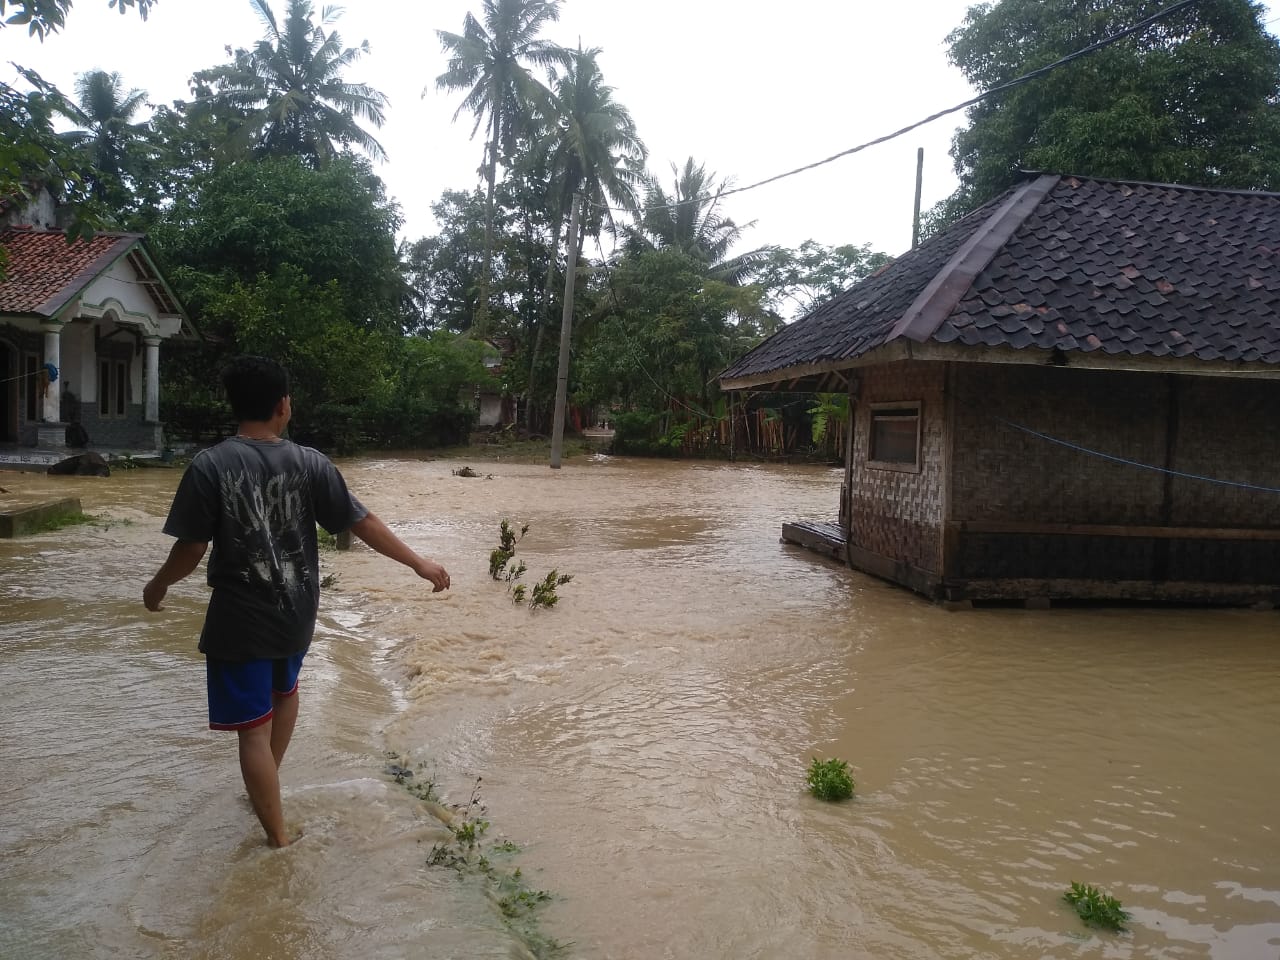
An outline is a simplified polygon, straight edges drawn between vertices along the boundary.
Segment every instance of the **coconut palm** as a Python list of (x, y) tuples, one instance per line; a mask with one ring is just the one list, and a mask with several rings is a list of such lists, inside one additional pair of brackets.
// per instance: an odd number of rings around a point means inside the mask
[(449, 56), (446, 70), (435, 79), (436, 90), (465, 94), (454, 116), (455, 121), (464, 111), (476, 117), (472, 137), (486, 124), (488, 134), (483, 165), (487, 183), (484, 261), (477, 326), (483, 326), (492, 269), (494, 202), (497, 164), (514, 153), (518, 137), (528, 130), (534, 105), (546, 100), (546, 90), (530, 72), (530, 66), (546, 68), (566, 60), (563, 48), (537, 36), (546, 25), (559, 19), (559, 0), (483, 0), (482, 21), (468, 12), (461, 33), (437, 31), (443, 49)]
[(131, 122), (146, 100), (146, 92), (138, 89), (125, 90), (120, 73), (95, 70), (78, 75), (75, 84), (75, 102), (61, 101), (59, 110), (81, 128), (62, 134), (63, 139), (85, 153), (92, 167), (89, 186), (93, 196), (100, 200), (122, 201), (124, 186), (130, 172), (129, 153), (131, 146), (140, 143), (145, 129), (145, 124)]
[[(543, 127), (535, 138), (536, 149), (542, 152), (551, 175), (547, 194), (552, 215), (552, 240), (558, 252), (564, 220), (576, 193), (588, 203), (577, 240), (590, 233), (598, 235), (605, 225), (613, 226), (611, 206), (633, 211), (638, 207), (636, 189), (642, 182), (646, 150), (628, 110), (613, 98), (613, 89), (604, 84), (598, 61), (600, 48), (579, 49), (568, 56), (564, 73), (554, 78)], [(537, 365), (542, 337), (548, 321), (554, 270), (548, 269), (543, 295), (542, 315), (531, 356), (531, 384)]]
[(731, 181), (717, 182), (716, 174), (689, 157), (682, 169), (673, 164), (673, 192), (669, 195), (654, 176), (647, 178), (643, 208), (638, 227), (629, 230), (628, 245), (633, 250), (676, 248), (706, 265), (712, 278), (739, 285), (768, 257), (771, 248), (761, 248), (730, 257), (728, 253), (755, 221), (740, 226), (720, 212), (720, 194), (731, 186)]
[(370, 49), (366, 40), (357, 47), (344, 47), (336, 30), (325, 31), (340, 15), (340, 8), (324, 6), (319, 24), (313, 23), (314, 9), (309, 0), (290, 0), (282, 28), (266, 0), (250, 0), (265, 28), (265, 35), (251, 50), (237, 49), (233, 63), (197, 72), (193, 79), (205, 102), (214, 109), (238, 111), (243, 117), (234, 139), (265, 154), (303, 156), (318, 164), (328, 161), (344, 146), (354, 145), (376, 160), (386, 160), (384, 147), (357, 122), (364, 120), (380, 129), (385, 119), (386, 96), (367, 85), (347, 82), (340, 75)]

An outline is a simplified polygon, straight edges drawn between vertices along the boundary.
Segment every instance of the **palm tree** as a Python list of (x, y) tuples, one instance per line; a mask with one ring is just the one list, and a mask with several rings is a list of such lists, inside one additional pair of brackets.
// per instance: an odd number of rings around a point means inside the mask
[[(612, 206), (633, 212), (637, 207), (636, 188), (642, 183), (646, 150), (628, 110), (613, 98), (613, 89), (604, 84), (598, 61), (601, 48), (579, 49), (569, 56), (564, 73), (554, 79), (545, 128), (537, 138), (552, 175), (547, 192), (552, 215), (552, 242), (558, 255), (561, 228), (576, 194), (589, 204), (579, 230), (579, 243), (589, 233), (597, 235), (606, 225), (613, 227)], [(541, 317), (531, 354), (530, 384), (532, 384), (543, 333), (550, 321), (551, 286), (556, 272), (549, 267), (543, 293)], [(576, 264), (566, 264), (566, 271), (576, 270)], [(569, 243), (567, 232), (563, 242)]]
[(367, 41), (345, 49), (336, 30), (325, 31), (341, 14), (339, 7), (324, 7), (319, 25), (312, 23), (314, 11), (310, 0), (290, 0), (282, 29), (266, 0), (250, 0), (267, 32), (251, 50), (237, 49), (233, 63), (195, 73), (193, 81), (208, 92), (202, 98), (210, 107), (238, 111), (243, 117), (235, 137), (241, 144), (251, 144), (262, 154), (303, 156), (320, 165), (330, 160), (343, 146), (354, 145), (376, 160), (386, 160), (384, 147), (357, 122), (364, 119), (378, 129), (385, 121), (386, 96), (367, 85), (345, 82), (340, 75), (370, 49)]
[(732, 185), (729, 180), (717, 184), (715, 173), (706, 170), (705, 164), (697, 164), (690, 156), (682, 169), (673, 164), (672, 171), (675, 177), (672, 194), (668, 194), (654, 177), (647, 178), (643, 211), (638, 228), (628, 232), (628, 244), (631, 250), (674, 248), (703, 263), (713, 279), (737, 285), (742, 283), (769, 255), (771, 248), (765, 247), (730, 257), (728, 253), (755, 221), (741, 226), (718, 211), (721, 193)]
[(140, 142), (145, 129), (145, 124), (131, 122), (146, 100), (146, 92), (138, 89), (125, 90), (120, 73), (95, 70), (78, 75), (75, 84), (75, 103), (62, 101), (60, 111), (82, 128), (62, 134), (63, 139), (86, 154), (92, 167), (89, 186), (93, 196), (101, 201), (108, 200), (109, 193), (117, 208), (124, 200), (124, 185), (130, 173), (129, 151), (131, 146)]
[(442, 47), (449, 56), (446, 70), (436, 78), (435, 87), (440, 91), (465, 93), (454, 117), (455, 121), (465, 110), (475, 117), (472, 137), (486, 124), (488, 135), (483, 166), (487, 182), (484, 264), (476, 326), (483, 329), (491, 279), (496, 169), (500, 159), (512, 156), (518, 136), (527, 131), (534, 105), (546, 100), (546, 89), (529, 73), (529, 66), (548, 67), (565, 61), (565, 53), (560, 46), (537, 37), (545, 25), (559, 19), (559, 0), (483, 0), (482, 22), (468, 12), (461, 33), (437, 31)]

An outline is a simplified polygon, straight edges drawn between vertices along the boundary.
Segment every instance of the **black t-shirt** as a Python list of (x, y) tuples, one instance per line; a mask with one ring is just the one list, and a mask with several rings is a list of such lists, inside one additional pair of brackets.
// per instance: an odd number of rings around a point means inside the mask
[(213, 589), (198, 647), (204, 654), (228, 661), (286, 657), (305, 650), (311, 642), (319, 600), (319, 573), (316, 522), (336, 535), (367, 515), (367, 510), (348, 490), (338, 469), (319, 451), (287, 441), (263, 441), (235, 437), (197, 454), (182, 477), (163, 530), (181, 540), (213, 543), (208, 565), (208, 583)]

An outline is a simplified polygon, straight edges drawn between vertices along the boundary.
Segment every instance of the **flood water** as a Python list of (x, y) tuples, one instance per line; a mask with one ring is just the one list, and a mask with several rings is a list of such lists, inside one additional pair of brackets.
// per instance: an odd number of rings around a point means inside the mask
[[(480, 781), (490, 844), (509, 839), (519, 852), (493, 855), (550, 895), (537, 928), (579, 958), (1202, 958), (1244, 960), (1280, 957), (1280, 614), (1230, 610), (1071, 609), (947, 611), (778, 541), (783, 519), (828, 519), (835, 514), (841, 471), (818, 467), (718, 465), (573, 458), (557, 473), (538, 463), (472, 462), (481, 478), (453, 477), (461, 461), (404, 458), (343, 462), (350, 486), (410, 544), (449, 567), (453, 589), (437, 596), (405, 569), (362, 548), (324, 555), (324, 572), (336, 575), (301, 682), (302, 716), (283, 774), (286, 814), (306, 835), (287, 851), (268, 851), (239, 784), (234, 737), (206, 730), (202, 662), (194, 647), (207, 594), (202, 572), (171, 590), (164, 613), (145, 612), (140, 591), (170, 545), (159, 529), (178, 471), (134, 470), (103, 480), (0, 473), (0, 504), (49, 495), (78, 495), (100, 523), (0, 544), (0, 958), (470, 958), (530, 956), (479, 877), (426, 863), (432, 845), (449, 837), (438, 817), (384, 774), (388, 750), (408, 758), (456, 804)], [(502, 518), (531, 526), (517, 550), (533, 580), (552, 568), (574, 575), (555, 610), (517, 608), (486, 570)], [(1134, 917), (1127, 934), (1088, 932), (1060, 898), (1072, 881), (1091, 883), (1118, 897)], [(858, 783), (854, 801), (829, 805), (806, 795), (803, 776), (812, 757), (847, 759)]]

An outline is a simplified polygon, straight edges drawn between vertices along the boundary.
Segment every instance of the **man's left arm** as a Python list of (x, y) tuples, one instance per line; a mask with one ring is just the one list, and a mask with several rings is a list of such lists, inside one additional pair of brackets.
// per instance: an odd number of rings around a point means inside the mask
[(350, 526), (351, 531), (375, 551), (412, 569), (422, 578), (433, 583), (433, 592), (439, 592), (450, 587), (450, 577), (443, 566), (419, 555), (400, 539), (374, 513), (370, 512)]

